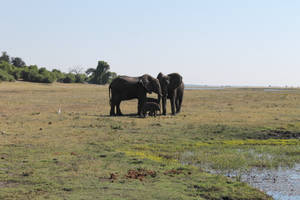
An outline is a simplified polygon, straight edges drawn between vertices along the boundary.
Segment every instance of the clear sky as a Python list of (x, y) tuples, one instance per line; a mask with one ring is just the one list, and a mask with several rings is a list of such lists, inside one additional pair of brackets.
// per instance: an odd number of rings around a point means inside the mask
[(84, 68), (96, 67), (98, 60), (104, 60), (110, 64), (111, 70), (123, 75), (136, 76), (148, 73), (156, 77), (159, 72), (167, 73), (176, 72), (182, 74), (185, 83), (194, 84), (221, 85), (238, 85), (261, 86), (271, 85), (284, 86), (300, 86), (300, 1), (292, 0), (125, 0), (0, 0), (0, 51), (7, 51), (9, 55), (22, 58), (28, 65), (33, 64), (50, 69), (56, 68), (66, 71), (75, 66), (80, 66)]

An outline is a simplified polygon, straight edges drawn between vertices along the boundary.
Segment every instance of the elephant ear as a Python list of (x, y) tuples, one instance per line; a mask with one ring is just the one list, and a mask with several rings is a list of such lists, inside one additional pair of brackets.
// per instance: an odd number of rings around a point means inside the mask
[(159, 79), (159, 84), (160, 82), (162, 89), (164, 86), (168, 86), (170, 83), (170, 78), (171, 77), (167, 76), (164, 75), (160, 72), (157, 77), (158, 81)]
[(151, 94), (153, 90), (151, 84), (151, 82), (147, 79), (149, 79), (147, 75), (143, 75), (140, 79), (139, 81), (143, 86), (146, 90), (147, 92)]
[(160, 72), (157, 77), (158, 80), (161, 80), (164, 75)]
[(173, 90), (180, 86), (182, 82), (182, 76), (177, 73), (170, 73), (172, 74), (168, 74), (168, 75), (170, 82), (169, 86), (168, 88), (172, 90)]

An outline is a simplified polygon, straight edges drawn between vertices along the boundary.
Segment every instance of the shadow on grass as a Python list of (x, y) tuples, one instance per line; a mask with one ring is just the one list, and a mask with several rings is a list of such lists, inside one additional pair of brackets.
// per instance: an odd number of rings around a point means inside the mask
[(109, 118), (114, 117), (123, 117), (138, 118), (143, 118), (139, 116), (139, 115), (135, 113), (131, 113), (129, 114), (125, 114), (117, 116), (118, 115), (112, 116), (108, 115), (110, 114), (106, 115), (91, 115), (89, 116), (107, 117)]
[[(151, 117), (153, 116), (149, 116), (143, 117), (135, 113), (131, 113), (129, 114), (124, 114), (119, 116), (115, 115), (116, 116), (104, 115), (88, 115), (91, 116), (105, 117), (109, 118), (114, 117), (121, 117), (136, 118), (144, 118)], [(161, 115), (155, 115), (158, 116), (163, 116)]]

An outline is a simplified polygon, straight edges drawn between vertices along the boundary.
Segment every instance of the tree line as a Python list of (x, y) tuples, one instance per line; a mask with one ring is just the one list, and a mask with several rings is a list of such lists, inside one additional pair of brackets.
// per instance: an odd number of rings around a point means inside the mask
[(4, 51), (0, 57), (0, 81), (12, 81), (21, 80), (31, 82), (48, 83), (52, 83), (56, 81), (63, 83), (81, 83), (102, 84), (106, 84), (111, 82), (117, 75), (115, 72), (110, 72), (110, 67), (108, 63), (104, 61), (98, 61), (97, 68), (90, 68), (83, 73), (82, 70), (73, 69), (68, 73), (63, 72), (57, 69), (53, 69), (51, 72), (44, 67), (39, 67), (36, 65), (31, 65), (27, 66), (25, 62), (19, 57), (11, 57)]

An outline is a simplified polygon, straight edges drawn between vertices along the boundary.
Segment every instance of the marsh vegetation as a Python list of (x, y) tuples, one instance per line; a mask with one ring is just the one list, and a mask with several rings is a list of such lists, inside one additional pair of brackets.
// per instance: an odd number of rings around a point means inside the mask
[[(130, 114), (136, 114), (136, 100), (122, 102), (122, 111), (128, 115), (121, 117), (109, 117), (109, 102), (107, 86), (83, 84), (45, 84), (18, 82), (13, 83), (3, 82), (0, 87), (0, 199), (131, 199), (140, 199), (141, 195), (145, 199), (271, 199), (271, 197), (243, 182), (242, 175), (252, 170), (263, 169), (273, 170), (293, 167), (300, 162), (300, 90), (266, 92), (263, 88), (227, 88), (220, 90), (186, 90), (181, 113), (175, 116), (170, 115), (153, 118), (140, 118)], [(170, 105), (166, 108), (170, 111)]]

